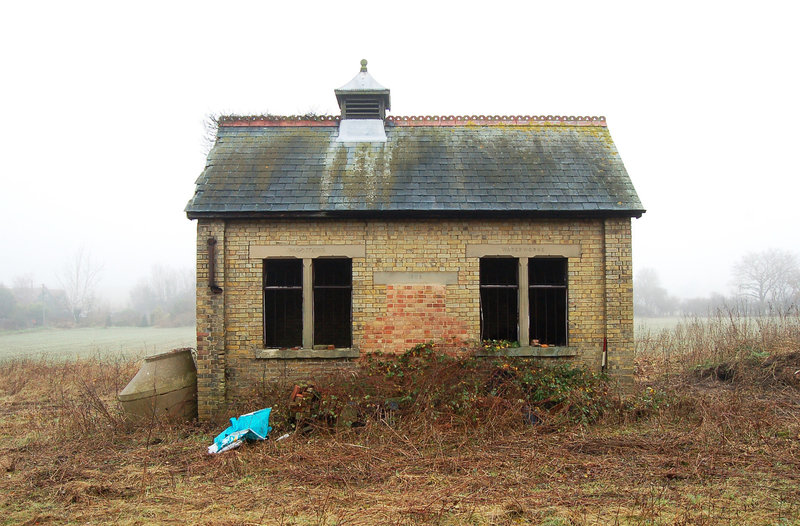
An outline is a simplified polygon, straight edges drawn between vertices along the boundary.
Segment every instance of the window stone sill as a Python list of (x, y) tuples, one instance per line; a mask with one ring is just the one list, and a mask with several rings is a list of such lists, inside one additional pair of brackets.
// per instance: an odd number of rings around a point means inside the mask
[(475, 356), (489, 357), (493, 356), (510, 357), (571, 357), (579, 355), (577, 347), (544, 347), (522, 346), (520, 347), (510, 347), (505, 349), (494, 351), (486, 351), (482, 350), (477, 352)]
[(302, 349), (255, 349), (255, 359), (279, 359), (283, 360), (296, 359), (334, 359), (357, 358), (361, 355), (357, 349), (344, 348), (336, 349), (310, 349), (304, 348)]

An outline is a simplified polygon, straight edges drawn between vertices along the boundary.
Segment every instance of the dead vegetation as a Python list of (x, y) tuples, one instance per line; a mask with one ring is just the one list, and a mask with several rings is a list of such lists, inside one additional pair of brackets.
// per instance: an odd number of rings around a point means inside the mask
[(639, 382), (633, 395), (622, 400), (599, 378), (567, 368), (559, 370), (520, 360), (465, 360), (442, 356), (422, 346), (399, 361), (379, 358), (365, 364), (359, 377), (318, 379), (301, 404), (289, 405), (287, 387), (261, 394), (276, 399), (273, 438), (298, 426), (289, 439), (254, 444), (214, 457), (204, 453), (220, 426), (131, 424), (124, 420), (113, 397), (136, 371), (136, 363), (87, 360), (74, 362), (8, 361), (0, 369), (0, 400), (2, 404), (0, 459), (2, 518), (5, 523), (232, 524), (800, 524), (800, 372), (800, 322), (796, 314), (755, 320), (730, 314), (706, 321), (690, 320), (677, 328), (637, 340)]

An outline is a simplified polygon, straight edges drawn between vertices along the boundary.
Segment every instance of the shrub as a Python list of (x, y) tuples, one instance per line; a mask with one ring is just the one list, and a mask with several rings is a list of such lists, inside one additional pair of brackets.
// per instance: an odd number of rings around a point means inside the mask
[(283, 407), (269, 401), (277, 415), (287, 414), (289, 425), (307, 429), (337, 425), (349, 427), (363, 425), (374, 420), (392, 423), (409, 420), (455, 425), (485, 425), (489, 421), (512, 427), (534, 424), (546, 427), (595, 421), (610, 405), (610, 386), (606, 378), (571, 364), (543, 364), (535, 359), (502, 357), (478, 358), (474, 352), (456, 356), (441, 352), (432, 342), (416, 346), (399, 356), (378, 354), (369, 355), (360, 362), (355, 372), (326, 378), (298, 386), (302, 395)]

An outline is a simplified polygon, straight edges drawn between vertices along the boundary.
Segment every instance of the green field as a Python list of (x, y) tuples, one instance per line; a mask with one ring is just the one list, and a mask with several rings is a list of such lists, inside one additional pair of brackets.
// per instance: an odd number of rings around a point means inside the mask
[(196, 347), (195, 326), (174, 328), (126, 327), (60, 329), (47, 329), (23, 331), (8, 331), (0, 332), (0, 360), (12, 358), (43, 358), (70, 359), (97, 356), (103, 357), (122, 356), (136, 358), (180, 347)]
[(700, 324), (705, 325), (712, 324), (716, 325), (734, 323), (738, 325), (755, 327), (771, 322), (781, 322), (781, 318), (792, 314), (778, 315), (746, 315), (735, 311), (727, 313), (719, 313), (709, 316), (686, 315), (674, 316), (654, 317), (634, 316), (634, 322), (635, 338), (652, 336), (665, 330), (672, 331), (679, 325), (687, 326)]
[[(684, 316), (658, 317), (644, 317), (638, 316), (634, 318), (634, 328), (636, 336), (641, 336), (648, 332), (654, 333), (663, 330), (672, 330), (679, 324), (688, 320), (697, 319)], [(706, 318), (698, 318), (702, 319)]]
[[(72, 359), (77, 357), (106, 356), (122, 355), (128, 357), (139, 357), (179, 347), (196, 347), (195, 326), (179, 327), (180, 328), (126, 327), (64, 329), (50, 329), (19, 331), (0, 331), (0, 359), (25, 357), (32, 358), (45, 357), (63, 359)], [(673, 330), (678, 324), (694, 319), (682, 316), (656, 318), (636, 317), (634, 321), (635, 334), (636, 338), (646, 338), (663, 330)]]
[[(196, 347), (195, 326), (174, 328), (125, 327), (62, 329), (48, 329), (17, 331), (0, 331), (0, 360), (19, 357), (36, 358), (44, 357), (63, 359), (98, 356), (105, 357), (119, 355), (136, 358), (178, 347)], [(636, 336), (640, 337), (666, 329), (671, 329), (688, 318), (677, 316), (675, 317), (651, 318), (637, 317), (634, 322)]]

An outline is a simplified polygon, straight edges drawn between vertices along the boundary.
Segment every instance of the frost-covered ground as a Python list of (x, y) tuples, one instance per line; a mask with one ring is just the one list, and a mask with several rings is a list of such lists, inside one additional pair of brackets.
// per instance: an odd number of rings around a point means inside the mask
[(0, 360), (10, 358), (41, 358), (72, 359), (78, 357), (108, 357), (119, 355), (130, 357), (138, 357), (165, 351), (179, 347), (196, 347), (195, 326), (174, 328), (126, 327), (60, 329), (49, 329), (0, 332)]

